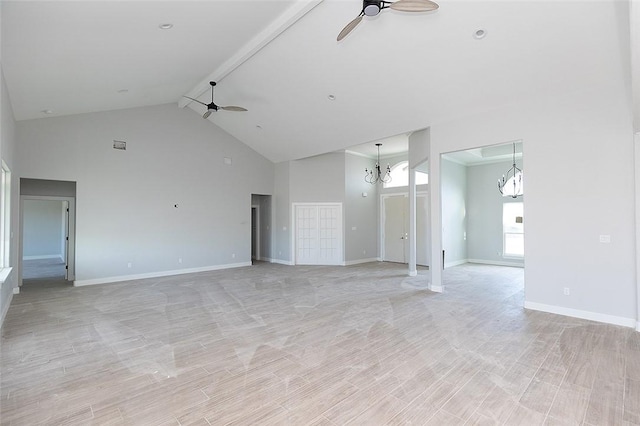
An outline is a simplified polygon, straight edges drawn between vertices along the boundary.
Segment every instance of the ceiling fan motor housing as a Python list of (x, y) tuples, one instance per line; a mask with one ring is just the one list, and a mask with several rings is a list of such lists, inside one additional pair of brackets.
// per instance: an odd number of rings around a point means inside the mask
[(374, 16), (380, 13), (380, 12), (383, 7), (383, 2), (378, 0), (364, 0), (363, 3), (363, 13), (367, 16)]

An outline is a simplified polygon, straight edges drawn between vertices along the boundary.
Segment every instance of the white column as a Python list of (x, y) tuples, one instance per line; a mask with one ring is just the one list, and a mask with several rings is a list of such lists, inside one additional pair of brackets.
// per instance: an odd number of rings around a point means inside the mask
[(442, 275), (443, 264), (442, 255), (442, 214), (441, 201), (440, 154), (433, 149), (430, 145), (429, 162), (429, 209), (431, 236), (430, 270), (431, 280), (429, 287), (431, 291), (438, 292), (443, 292)]
[(635, 167), (634, 171), (635, 177), (635, 216), (636, 238), (636, 269), (637, 307), (636, 326), (636, 330), (640, 332), (640, 132), (635, 134), (634, 139), (635, 161)]
[(409, 167), (409, 243), (409, 261), (408, 259), (409, 276), (417, 276), (417, 261), (416, 250), (417, 246), (416, 241), (417, 236), (416, 225), (416, 189), (415, 168)]

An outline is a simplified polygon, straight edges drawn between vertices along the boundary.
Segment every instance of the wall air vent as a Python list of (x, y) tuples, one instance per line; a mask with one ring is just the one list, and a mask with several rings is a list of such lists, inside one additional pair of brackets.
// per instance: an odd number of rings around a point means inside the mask
[(113, 148), (115, 149), (122, 150), (126, 150), (126, 142), (124, 141), (113, 140)]

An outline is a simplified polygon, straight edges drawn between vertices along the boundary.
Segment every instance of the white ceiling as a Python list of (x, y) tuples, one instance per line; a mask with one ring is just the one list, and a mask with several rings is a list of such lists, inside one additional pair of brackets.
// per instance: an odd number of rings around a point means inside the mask
[[(17, 120), (46, 117), (42, 110), (51, 109), (54, 116), (173, 102), (184, 106), (182, 95), (198, 96), (209, 102), (208, 79), (217, 79), (216, 104), (248, 107), (245, 113), (218, 111), (208, 119), (274, 162), (321, 154), (409, 132), (455, 117), (514, 103), (526, 98), (551, 96), (601, 84), (606, 76), (625, 72), (624, 58), (629, 56), (629, 4), (623, 1), (480, 1), (440, 0), (437, 12), (411, 14), (388, 10), (373, 18), (366, 18), (343, 42), (335, 42), (338, 31), (361, 11), (361, 0), (151, 1), (2, 1), (2, 66)], [(488, 36), (478, 41), (471, 35), (482, 27)], [(202, 105), (189, 103), (195, 114), (204, 113)], [(173, 23), (172, 30), (159, 30), (159, 23)], [(635, 81), (640, 81), (637, 67), (632, 72)]]

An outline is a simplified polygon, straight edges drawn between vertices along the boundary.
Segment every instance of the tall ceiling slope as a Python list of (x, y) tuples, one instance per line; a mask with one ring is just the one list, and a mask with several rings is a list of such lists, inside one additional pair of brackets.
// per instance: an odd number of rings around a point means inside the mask
[[(411, 14), (387, 10), (372, 19), (366, 18), (344, 41), (336, 42), (336, 35), (344, 25), (357, 15), (362, 2), (325, 0), (225, 79), (225, 101), (247, 107), (250, 112), (242, 114), (215, 114), (209, 119), (275, 162), (314, 155), (422, 128), (450, 118), (540, 97), (552, 99), (559, 95), (611, 84), (620, 86), (629, 80), (629, 42), (620, 40), (618, 27), (629, 28), (628, 3), (608, 1), (439, 1), (440, 9), (434, 13)], [(484, 29), (487, 36), (480, 40), (472, 36), (479, 29)]]
[[(572, 0), (564, 1), (513, 0), (503, 1), (437, 0), (441, 8), (433, 13), (405, 13), (387, 9), (375, 18), (367, 18), (342, 42), (336, 42), (337, 33), (361, 11), (362, 0), (310, 0), (112, 1), (1, 1), (2, 18), (2, 66), (17, 121), (49, 116), (42, 111), (50, 109), (54, 116), (184, 101), (183, 94), (203, 93), (198, 99), (210, 102), (206, 81), (210, 75), (223, 75), (216, 89), (216, 104), (246, 106), (248, 113), (218, 112), (208, 119), (274, 162), (307, 157), (416, 130), (452, 118), (535, 98), (552, 99), (563, 94), (600, 87), (629, 86), (629, 23), (637, 19), (625, 1)], [(218, 71), (251, 45), (293, 9), (309, 11), (272, 41), (228, 74)], [(191, 102), (187, 106), (202, 115), (204, 106)], [(481, 41), (472, 36), (480, 28), (487, 34)], [(157, 28), (162, 23), (174, 24), (170, 31)], [(638, 82), (638, 67), (631, 73)]]
[[(43, 110), (51, 110), (54, 116), (109, 110), (174, 102), (224, 62), (293, 4), (296, 0), (134, 1), (10, 1), (2, 0), (2, 64), (16, 120), (46, 117)], [(167, 23), (174, 25), (170, 30), (162, 30), (158, 26)]]

